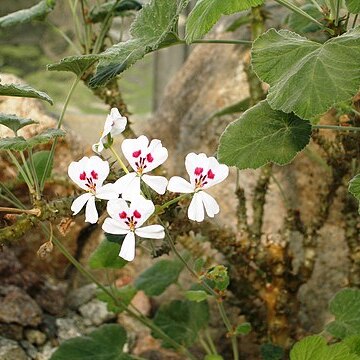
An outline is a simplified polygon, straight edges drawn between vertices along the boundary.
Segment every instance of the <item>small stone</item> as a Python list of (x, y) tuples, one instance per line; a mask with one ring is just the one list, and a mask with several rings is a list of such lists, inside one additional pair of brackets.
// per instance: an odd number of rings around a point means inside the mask
[(12, 323), (0, 323), (0, 334), (4, 337), (10, 339), (19, 341), (19, 340), (23, 339), (23, 327), (20, 325)]
[(32, 359), (35, 359), (37, 355), (38, 352), (36, 348), (29, 342), (25, 340), (21, 340), (20, 343), (21, 347), (25, 350), (26, 354)]
[(95, 297), (96, 293), (97, 286), (94, 284), (89, 284), (84, 286), (77, 289), (72, 290), (68, 295), (66, 301), (68, 306), (73, 310), (77, 310), (81, 305), (85, 304), (91, 300)]
[(40, 330), (47, 335), (47, 338), (52, 339), (56, 338), (57, 336), (57, 330), (56, 319), (55, 317), (48, 314), (44, 314), (43, 316), (43, 320), (39, 327)]
[(67, 288), (67, 284), (63, 282), (50, 283), (52, 282), (48, 281), (41, 285), (37, 291), (36, 295), (34, 297), (36, 301), (41, 308), (48, 313), (52, 315), (62, 316), (64, 315), (65, 297), (66, 292)]
[(41, 352), (38, 352), (36, 357), (35, 360), (50, 360), (53, 354), (57, 349), (57, 347), (53, 347), (51, 343), (49, 342), (47, 342), (42, 349)]
[(28, 329), (26, 330), (25, 331), (25, 336), (28, 341), (32, 344), (38, 345), (39, 346), (44, 344), (46, 340), (46, 335), (42, 332), (38, 330), (32, 329)]
[(17, 342), (1, 337), (0, 338), (0, 359), (3, 360), (27, 360), (27, 356), (23, 349), (19, 346)]
[(88, 325), (93, 325), (98, 326), (110, 320), (116, 319), (116, 314), (108, 311), (107, 308), (107, 304), (97, 299), (92, 299), (89, 303), (82, 305), (79, 309), (80, 313), (84, 318), (85, 323)]
[(35, 327), (41, 323), (42, 311), (34, 300), (20, 288), (13, 286), (0, 286), (0, 322), (7, 323), (15, 323), (19, 324), (23, 326), (31, 326)]
[(77, 337), (82, 335), (74, 319), (70, 318), (58, 318), (60, 319), (56, 319), (56, 324), (58, 328), (58, 339), (60, 343), (64, 341), (72, 338)]

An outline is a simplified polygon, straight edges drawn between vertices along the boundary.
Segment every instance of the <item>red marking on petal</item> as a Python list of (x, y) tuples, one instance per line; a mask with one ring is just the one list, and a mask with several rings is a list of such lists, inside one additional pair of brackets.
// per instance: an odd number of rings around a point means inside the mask
[(85, 170), (84, 172), (80, 174), (80, 180), (86, 180), (86, 175)]
[(120, 213), (119, 216), (121, 219), (125, 219), (127, 216), (126, 212), (124, 211)]
[(98, 174), (93, 170), (92, 169), (91, 174), (92, 178), (95, 180), (99, 179), (98, 178)]
[(133, 214), (135, 217), (139, 219), (140, 217), (141, 219), (141, 215), (136, 209)]
[(214, 179), (215, 175), (212, 171), (211, 169), (210, 169), (207, 174), (208, 178), (210, 179)]
[(203, 170), (204, 169), (200, 167), (196, 167), (194, 172), (197, 176), (202, 174)]
[(148, 162), (150, 162), (151, 163), (154, 159), (151, 154), (150, 152), (149, 154), (147, 154), (146, 158)]
[(133, 152), (132, 156), (135, 158), (138, 158), (140, 156), (141, 152), (141, 150), (140, 150)]

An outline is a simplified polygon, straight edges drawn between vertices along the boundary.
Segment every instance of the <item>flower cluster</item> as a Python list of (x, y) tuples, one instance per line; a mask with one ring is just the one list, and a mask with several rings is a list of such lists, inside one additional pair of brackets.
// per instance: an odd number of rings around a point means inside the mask
[[(84, 157), (79, 162), (73, 162), (69, 165), (68, 172), (69, 177), (82, 189), (87, 192), (74, 199), (71, 209), (76, 216), (85, 205), (85, 221), (93, 224), (98, 221), (98, 212), (96, 206), (96, 199), (108, 200), (107, 207), (108, 216), (101, 227), (106, 233), (125, 235), (119, 255), (127, 261), (132, 261), (135, 256), (135, 235), (142, 238), (161, 239), (165, 238), (165, 228), (161, 225), (151, 225), (143, 226), (155, 212), (155, 207), (151, 199), (147, 199), (141, 191), (142, 187), (148, 187), (161, 195), (167, 191), (191, 195), (191, 201), (187, 211), (189, 219), (199, 222), (203, 221), (206, 213), (209, 217), (213, 217), (220, 212), (218, 202), (210, 195), (204, 191), (226, 179), (230, 170), (227, 166), (219, 163), (215, 157), (208, 157), (204, 154), (189, 153), (185, 160), (185, 166), (190, 182), (178, 176), (171, 177), (169, 181), (163, 176), (150, 175), (149, 173), (164, 163), (168, 157), (168, 152), (159, 139), (153, 139), (150, 143), (146, 136), (142, 135), (136, 139), (126, 139), (122, 142), (121, 150), (130, 167), (133, 171), (129, 172), (128, 168), (124, 167), (125, 174), (113, 183), (104, 183), (110, 172), (109, 163), (98, 156)], [(112, 148), (113, 137), (123, 132), (126, 127), (127, 119), (121, 115), (117, 109), (113, 108), (107, 118), (99, 142), (93, 145), (93, 150), (98, 153), (102, 152), (104, 148), (109, 148), (114, 152)]]

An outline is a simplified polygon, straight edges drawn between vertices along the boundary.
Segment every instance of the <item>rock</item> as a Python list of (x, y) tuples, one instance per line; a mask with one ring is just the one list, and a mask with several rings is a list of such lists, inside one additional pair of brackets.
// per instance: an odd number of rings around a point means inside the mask
[(96, 285), (91, 283), (91, 284), (86, 285), (77, 289), (70, 291), (67, 297), (66, 301), (68, 306), (73, 310), (77, 310), (80, 306), (85, 304), (95, 297), (97, 287)]
[(149, 316), (151, 309), (151, 305), (149, 297), (142, 291), (138, 291), (132, 300), (131, 303), (133, 305), (140, 311), (140, 313), (146, 316)]
[(31, 326), (35, 327), (41, 323), (42, 315), (42, 311), (34, 300), (20, 288), (13, 286), (0, 286), (0, 322), (9, 323), (15, 323), (20, 324), (24, 326)]
[(25, 336), (28, 341), (32, 344), (38, 345), (39, 346), (44, 344), (47, 338), (46, 336), (47, 335), (42, 332), (38, 330), (32, 329), (29, 329), (25, 330)]
[(23, 328), (21, 325), (15, 324), (9, 323), (11, 324), (4, 323), (0, 323), (0, 334), (4, 337), (14, 340), (21, 340), (23, 337)]
[(55, 351), (56, 351), (57, 347), (53, 347), (51, 343), (49, 342), (45, 344), (41, 351), (42, 352), (38, 352), (36, 357), (35, 360), (50, 360), (51, 357)]
[(56, 320), (56, 324), (58, 328), (58, 339), (60, 343), (71, 338), (77, 337), (82, 335), (78, 326), (73, 318), (59, 318), (57, 319)]
[(37, 355), (38, 352), (36, 348), (29, 342), (25, 340), (22, 340), (20, 343), (21, 347), (25, 350), (26, 354), (32, 359), (35, 359)]
[(22, 348), (15, 341), (0, 337), (0, 359), (3, 360), (27, 360), (27, 358), (26, 354)]
[(49, 339), (53, 339), (56, 338), (57, 334), (57, 331), (56, 318), (50, 315), (46, 314), (44, 314), (43, 317), (43, 321), (40, 325), (39, 328), (42, 332), (46, 334)]
[(106, 303), (96, 299), (93, 299), (88, 303), (81, 306), (79, 310), (85, 321), (85, 324), (90, 325), (94, 325), (98, 326), (108, 321), (116, 318), (116, 314), (108, 311)]

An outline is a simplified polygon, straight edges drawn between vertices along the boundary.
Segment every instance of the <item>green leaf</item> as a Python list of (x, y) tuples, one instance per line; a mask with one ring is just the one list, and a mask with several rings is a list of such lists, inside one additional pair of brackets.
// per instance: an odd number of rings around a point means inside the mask
[(115, 0), (111, 0), (102, 4), (98, 6), (94, 6), (91, 10), (88, 16), (89, 20), (93, 23), (102, 22), (111, 11), (112, 16), (115, 17), (123, 15), (125, 11), (138, 10), (142, 9), (142, 4), (137, 1), (133, 0), (125, 0), (119, 1)]
[(220, 138), (220, 143), (218, 151), (219, 161), (230, 166), (236, 165), (239, 169), (252, 168), (258, 168), (270, 162), (273, 162), (279, 165), (284, 165), (288, 163), (309, 143), (312, 128), (309, 122), (300, 118), (293, 114), (288, 114), (272, 109), (266, 101), (263, 101), (258, 104), (244, 113), (240, 118), (229, 125)]
[(18, 117), (15, 115), (0, 113), (0, 125), (3, 125), (7, 127), (12, 130), (15, 134), (16, 136), (17, 132), (17, 131), (26, 126), (29, 125), (37, 123), (37, 122), (31, 119)]
[(359, 201), (359, 215), (360, 213), (360, 174), (357, 174), (349, 183), (349, 187), (348, 189), (351, 194)]
[(280, 347), (270, 343), (265, 344), (261, 345), (260, 350), (262, 360), (283, 360), (284, 356), (284, 350)]
[(343, 343), (339, 343), (329, 346), (327, 345), (326, 341), (323, 337), (319, 336), (310, 336), (305, 338), (299, 342), (295, 344), (290, 353), (290, 360), (356, 360), (360, 359), (356, 354), (352, 353), (348, 347)]
[(238, 335), (246, 335), (250, 333), (252, 329), (252, 327), (250, 323), (246, 322), (237, 326), (235, 330), (235, 334)]
[(47, 65), (47, 70), (52, 71), (65, 71), (72, 72), (78, 76), (80, 76), (96, 62), (98, 61), (100, 55), (84, 55), (82, 56), (72, 56), (64, 58), (60, 62), (52, 64)]
[(329, 307), (331, 313), (335, 316), (335, 320), (326, 326), (326, 330), (333, 336), (342, 339), (352, 335), (360, 335), (360, 290), (356, 289), (344, 289), (339, 291), (330, 302)]
[(112, 312), (116, 313), (120, 313), (125, 310), (125, 308), (129, 305), (136, 294), (137, 290), (131, 285), (128, 285), (121, 288), (107, 288), (116, 298), (126, 305), (124, 306), (114, 301), (114, 299), (101, 289), (97, 294), (97, 298), (103, 302), (107, 303), (107, 309)]
[(120, 257), (119, 256), (120, 248), (123, 240), (125, 236), (121, 235), (114, 235), (105, 233), (106, 237), (92, 254), (89, 259), (89, 266), (93, 269), (108, 268), (119, 269), (124, 267), (128, 262)]
[[(298, 13), (291, 12), (288, 19), (288, 25), (290, 29), (298, 33), (304, 33), (315, 32), (321, 29), (321, 27)], [(318, 9), (314, 4), (305, 4), (299, 8), (303, 9), (302, 10), (320, 22), (325, 17)]]
[(225, 266), (221, 265), (217, 265), (208, 271), (206, 275), (204, 275), (205, 278), (209, 280), (213, 282), (214, 282), (213, 288), (222, 291), (226, 290), (230, 282), (227, 269)]
[(45, 93), (41, 91), (39, 91), (27, 85), (13, 84), (6, 84), (4, 85), (0, 84), (0, 96), (9, 96), (20, 97), (35, 98), (47, 101), (48, 102), (52, 105), (53, 104), (53, 100)]
[[(202, 302), (198, 303), (187, 301), (174, 300), (170, 303), (161, 306), (155, 316), (154, 323), (173, 339), (186, 347), (188, 347), (196, 341), (199, 331), (208, 324), (209, 316), (209, 310), (207, 302)], [(172, 346), (163, 339), (163, 347), (170, 347)], [(152, 333), (153, 337), (157, 337), (156, 333)]]
[(206, 300), (208, 296), (207, 292), (206, 292), (202, 290), (190, 290), (185, 292), (185, 297), (190, 301), (200, 302)]
[(42, 0), (37, 4), (30, 8), (17, 11), (13, 13), (7, 15), (0, 18), (0, 28), (5, 28), (13, 26), (30, 22), (34, 20), (44, 20), (47, 15), (54, 9), (56, 1), (54, 0)]
[(354, 335), (356, 336), (350, 336), (344, 339), (343, 342), (350, 350), (350, 352), (360, 356), (360, 336), (358, 335)]
[(197, 258), (194, 263), (194, 270), (196, 273), (200, 273), (202, 270), (205, 264), (205, 260), (202, 258)]
[(162, 294), (167, 288), (169, 286), (177, 281), (180, 274), (183, 268), (183, 264), (178, 261), (164, 260), (160, 260), (148, 269), (143, 272), (135, 281), (135, 286), (138, 290), (142, 290), (149, 296), (156, 296)]
[(195, 6), (189, 15), (186, 24), (186, 34), (185, 39), (188, 44), (197, 39), (201, 39), (216, 23), (222, 15), (230, 15), (262, 4), (265, 0), (198, 0)]
[(131, 66), (137, 61), (146, 55), (146, 54), (166, 45), (175, 44), (179, 41), (177, 35), (172, 32), (176, 26), (179, 15), (187, 5), (189, 0), (152, 0), (137, 13), (137, 16), (131, 27), (130, 32), (132, 37), (129, 41), (117, 44), (108, 49), (99, 56), (100, 61), (98, 65), (96, 74), (90, 81), (91, 86), (96, 87), (104, 84)]
[(210, 355), (206, 355), (204, 359), (205, 360), (224, 360), (224, 358), (223, 357), (219, 355), (209, 354)]
[(40, 144), (46, 143), (53, 139), (57, 137), (64, 136), (65, 132), (60, 129), (48, 129), (44, 131), (44, 132), (26, 140), (26, 139), (20, 136), (12, 137), (8, 137), (0, 139), (0, 150), (9, 150), (22, 151), (33, 147)]
[(126, 336), (126, 331), (120, 325), (114, 324), (106, 324), (91, 333), (87, 336), (73, 338), (62, 343), (52, 356), (50, 360), (99, 360), (130, 360), (132, 357), (122, 352), (127, 339)]
[(354, 13), (355, 14), (360, 13), (360, 2), (357, 0), (345, 0), (347, 9), (350, 13)]
[(357, 63), (360, 56), (360, 26), (340, 36), (331, 39), (322, 44), (307, 39), (295, 33), (285, 30), (278, 31), (271, 29), (261, 36), (254, 42), (252, 52), (252, 67), (261, 80), (270, 84), (267, 100), (273, 109), (281, 110), (287, 113), (293, 112), (303, 119), (310, 119), (329, 110), (336, 103), (350, 99), (358, 92), (360, 85), (360, 68)]
[[(47, 163), (50, 153), (50, 151), (39, 151), (33, 154), (33, 160), (36, 174), (38, 179), (41, 179), (46, 168)], [(45, 180), (51, 176), (51, 172), (53, 167), (53, 158), (50, 165), (48, 168), (47, 172), (45, 176)], [(19, 172), (18, 177), (20, 180), (24, 181), (24, 179), (21, 173), (20, 174)], [(30, 161), (28, 158), (27, 163), (28, 167), (30, 167)], [(22, 166), (23, 168), (24, 170), (24, 166)]]

